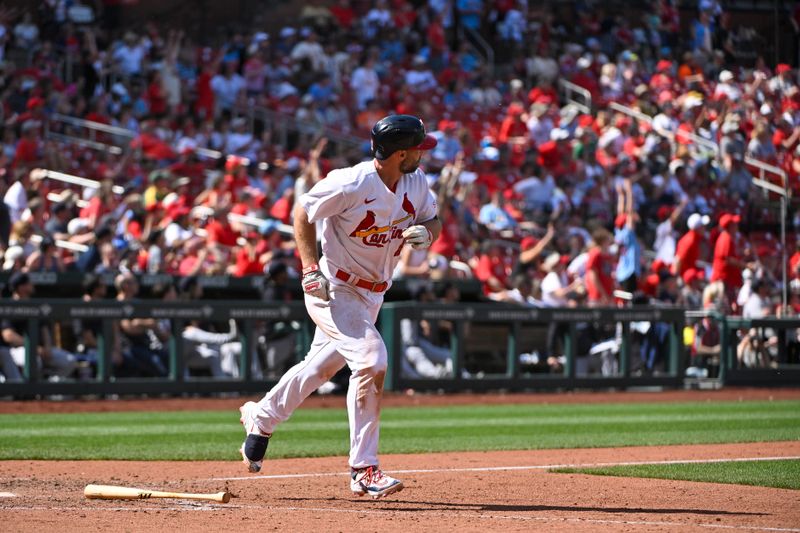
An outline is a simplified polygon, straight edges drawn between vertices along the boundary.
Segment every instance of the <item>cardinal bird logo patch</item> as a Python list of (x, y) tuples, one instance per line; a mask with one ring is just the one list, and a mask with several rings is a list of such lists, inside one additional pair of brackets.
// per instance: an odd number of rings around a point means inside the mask
[[(367, 210), (363, 219), (358, 223), (356, 227), (348, 236), (362, 239), (363, 244), (374, 247), (383, 247), (395, 239), (402, 239), (402, 231), (406, 228), (398, 228), (397, 226), (405, 222), (416, 218), (416, 210), (405, 192), (401, 206), (406, 215), (400, 218), (393, 220), (387, 225), (380, 226), (376, 224), (377, 221), (375, 212), (371, 210)], [(367, 201), (365, 198), (365, 204), (371, 203), (374, 199)]]

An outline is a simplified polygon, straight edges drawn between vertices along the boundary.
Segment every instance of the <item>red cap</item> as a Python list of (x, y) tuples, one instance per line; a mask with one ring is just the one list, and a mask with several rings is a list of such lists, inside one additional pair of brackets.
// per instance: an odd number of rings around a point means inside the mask
[(774, 255), (778, 252), (778, 249), (773, 246), (766, 244), (760, 244), (756, 249), (756, 253), (758, 257), (770, 257)]
[(689, 284), (695, 280), (701, 280), (705, 279), (705, 274), (704, 270), (700, 269), (693, 268), (689, 268), (684, 272), (682, 276), (683, 280), (686, 284)]
[(521, 247), (522, 251), (526, 251), (534, 247), (538, 244), (539, 240), (531, 236), (529, 236), (522, 239), (521, 243)]
[(35, 96), (30, 98), (29, 98), (25, 107), (29, 110), (33, 109), (36, 107), (45, 105), (45, 101), (44, 99), (40, 97)]
[(180, 217), (189, 214), (191, 210), (188, 206), (183, 205), (179, 203), (175, 203), (177, 204), (172, 204), (176, 207), (170, 207), (167, 212), (167, 215), (170, 219), (175, 220)]
[(245, 236), (246, 240), (256, 239), (260, 238), (260, 234), (256, 231), (252, 231), (247, 232)]
[(457, 128), (457, 122), (445, 119), (443, 119), (439, 122), (438, 127), (440, 131), (442, 131), (453, 130)]
[(234, 205), (232, 209), (231, 208), (231, 213), (237, 214), (240, 215), (246, 215), (248, 209), (247, 205), (242, 203), (237, 203), (239, 204)]
[(783, 63), (777, 65), (775, 70), (777, 74), (782, 74), (786, 72), (789, 72), (793, 69), (790, 65)]
[(244, 164), (244, 159), (238, 156), (230, 155), (227, 159), (225, 165), (225, 171), (231, 171), (235, 169)]
[(620, 229), (626, 225), (627, 221), (627, 215), (623, 213), (616, 216), (614, 224), (616, 228)]
[(667, 269), (667, 265), (664, 261), (660, 259), (657, 259), (652, 262), (651, 268), (652, 272), (656, 273), (656, 274), (663, 270)]
[(656, 71), (661, 71), (670, 69), (672, 66), (672, 62), (668, 60), (662, 59), (656, 64)]
[(725, 213), (720, 216), (719, 223), (721, 227), (725, 228), (732, 223), (739, 223), (741, 219), (740, 215), (734, 214)]
[(516, 116), (520, 115), (524, 112), (524, 108), (519, 104), (515, 102), (515, 103), (510, 104), (508, 108), (508, 114), (512, 116)]

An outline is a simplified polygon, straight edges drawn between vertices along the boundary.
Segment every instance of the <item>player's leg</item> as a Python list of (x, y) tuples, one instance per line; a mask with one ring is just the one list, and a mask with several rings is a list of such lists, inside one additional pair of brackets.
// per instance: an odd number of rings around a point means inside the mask
[[(345, 360), (337, 351), (330, 338), (321, 328), (317, 327), (311, 348), (305, 358), (286, 372), (275, 386), (258, 403), (248, 402), (240, 408), (241, 421), (245, 428), (247, 437), (240, 450), (245, 464), (252, 473), (260, 471), (271, 434), (277, 424), (289, 418), (295, 409), (301, 404), (303, 400), (344, 366)], [(310, 300), (317, 300), (307, 296), (306, 301), (308, 311), (313, 320), (318, 323), (322, 314), (330, 314), (330, 309), (325, 306), (313, 306)]]
[(351, 467), (351, 490), (358, 495), (368, 494), (376, 498), (396, 492), (403, 488), (402, 482), (383, 474), (378, 465), (379, 415), (388, 356), (385, 344), (374, 324), (380, 307), (381, 301), (367, 301), (349, 285), (334, 286), (330, 302), (317, 303), (318, 307), (329, 310), (315, 317), (316, 324), (330, 337), (338, 352), (343, 357), (351, 371), (347, 400), (351, 441), (349, 462)]
[(270, 434), (279, 423), (288, 419), (296, 408), (313, 392), (321, 385), (327, 381), (340, 369), (344, 366), (345, 360), (336, 350), (335, 346), (325, 332), (317, 327), (311, 347), (305, 358), (287, 371), (278, 382), (256, 405), (255, 416), (257, 425), (263, 433)]

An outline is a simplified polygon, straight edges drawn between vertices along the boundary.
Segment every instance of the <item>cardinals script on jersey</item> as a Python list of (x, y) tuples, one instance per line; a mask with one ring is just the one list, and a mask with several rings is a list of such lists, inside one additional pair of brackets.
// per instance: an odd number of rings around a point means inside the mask
[(426, 179), (421, 169), (403, 176), (394, 192), (388, 189), (378, 175), (371, 160), (349, 168), (333, 171), (300, 199), (312, 223), (323, 218), (322, 247), (324, 256), (320, 264), (327, 277), (338, 268), (363, 278), (377, 281), (390, 280), (404, 243), (402, 233), (409, 226), (434, 219), (437, 210), (435, 200), (428, 187)]

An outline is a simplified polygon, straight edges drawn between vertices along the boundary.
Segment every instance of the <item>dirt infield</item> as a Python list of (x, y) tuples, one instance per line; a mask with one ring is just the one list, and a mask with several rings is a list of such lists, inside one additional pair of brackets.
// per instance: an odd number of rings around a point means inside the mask
[[(615, 478), (548, 473), (547, 465), (615, 463), (621, 462), (800, 456), (800, 442), (779, 443), (502, 452), (383, 456), (383, 466), (405, 480), (406, 490), (383, 500), (359, 499), (349, 494), (345, 458), (334, 458), (268, 461), (263, 475), (248, 475), (239, 462), (66, 462), (0, 461), (0, 513), (5, 531), (191, 531), (197, 533), (217, 531), (579, 531), (666, 531), (753, 530), (800, 531), (800, 491), (674, 481)], [(212, 492), (228, 489), (236, 496), (229, 505), (201, 504), (178, 500), (101, 501), (83, 499), (82, 490), (87, 483), (115, 484), (173, 491)]]
[[(800, 457), (800, 441), (785, 442), (502, 452), (477, 452), (424, 455), (382, 455), (382, 466), (405, 481), (406, 490), (383, 500), (357, 499), (348, 490), (346, 457), (266, 461), (262, 475), (248, 475), (240, 462), (0, 461), (0, 513), (5, 531), (188, 531), (195, 533), (222, 531), (499, 531), (642, 532), (649, 531), (800, 531), (800, 491), (729, 485), (549, 473), (551, 466), (676, 461)], [(646, 401), (792, 399), (800, 398), (800, 390), (728, 390), (707, 392), (681, 391), (663, 393), (423, 396), (398, 395), (387, 398), (388, 405), (422, 405), (499, 403), (628, 402)], [(235, 409), (243, 400), (184, 399), (89, 402), (0, 402), (1, 412), (110, 411), (120, 410)], [(83, 487), (90, 483), (123, 485), (159, 490), (190, 492), (231, 491), (235, 497), (228, 505), (204, 504), (180, 500), (102, 501), (83, 499)], [(342, 407), (344, 399), (339, 397), (311, 398), (306, 407)]]

